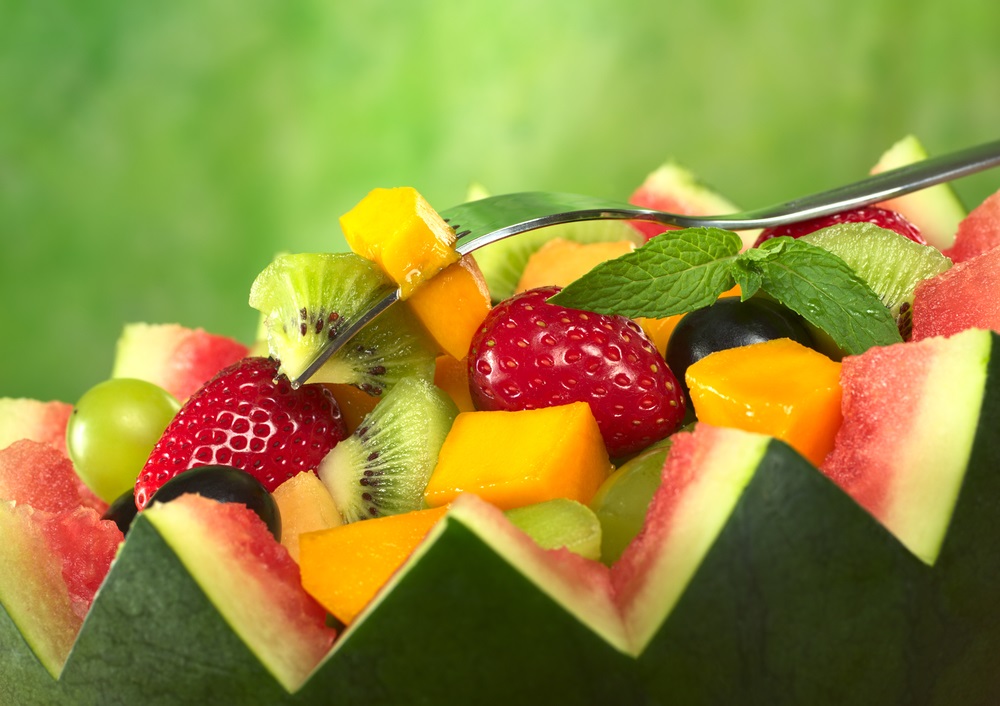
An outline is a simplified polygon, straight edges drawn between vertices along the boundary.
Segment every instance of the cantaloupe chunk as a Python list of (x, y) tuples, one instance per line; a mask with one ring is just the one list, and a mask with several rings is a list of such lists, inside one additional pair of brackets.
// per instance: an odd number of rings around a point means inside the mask
[(467, 412), (458, 415), (441, 449), (437, 464), (424, 493), (426, 503), (433, 507), (449, 503), (463, 492), (470, 492), (505, 510), (561, 497), (588, 503), (612, 469), (599, 429), (588, 404), (583, 401), (570, 404), (533, 410)]
[(359, 427), (362, 420), (374, 409), (380, 398), (371, 396), (362, 390), (352, 385), (340, 383), (323, 383), (330, 391), (338, 403), (348, 434), (352, 434)]
[(468, 367), (467, 358), (457, 359), (446, 353), (436, 358), (434, 384), (447, 393), (461, 413), (475, 411), (475, 407), (471, 397), (469, 386)]
[(450, 265), (414, 292), (407, 302), (410, 308), (437, 344), (440, 350), (457, 359), (466, 357), (473, 336), (491, 309), (490, 293), (485, 280), (471, 254)]
[(316, 474), (310, 471), (303, 471), (284, 482), (273, 491), (272, 496), (277, 505), (282, 522), (281, 542), (295, 561), (299, 563), (299, 536), (305, 533), (324, 530), (342, 525), (342, 520), (329, 491)]
[(693, 406), (699, 421), (715, 426), (735, 428), (764, 434), (783, 440), (818, 467), (831, 449), (842, 419), (841, 408), (840, 364), (815, 351), (789, 339), (778, 339), (762, 343), (712, 353), (689, 367), (686, 374)]
[(377, 263), (400, 288), (402, 298), (406, 299), (422, 283), (459, 259), (458, 253), (454, 250), (455, 232), (412, 186), (388, 189), (374, 189), (351, 210), (339, 219), (347, 243), (355, 253)]
[(345, 624), (352, 622), (420, 543), (431, 529), (447, 513), (447, 506), (360, 521), (322, 531), (306, 533), (300, 536), (300, 563), (303, 588), (332, 614)]
[(635, 249), (635, 244), (629, 240), (605, 242), (581, 243), (561, 238), (554, 238), (543, 245), (529, 257), (516, 288), (515, 293), (543, 286), (565, 286), (579, 278), (601, 263), (631, 252)]

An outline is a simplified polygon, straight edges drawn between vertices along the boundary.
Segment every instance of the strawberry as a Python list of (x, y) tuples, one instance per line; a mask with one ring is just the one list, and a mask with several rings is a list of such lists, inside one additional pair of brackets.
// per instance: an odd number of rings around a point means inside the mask
[(867, 206), (827, 216), (819, 217), (787, 225), (764, 229), (754, 244), (754, 248), (770, 238), (782, 236), (790, 236), (794, 238), (840, 223), (855, 222), (868, 222), (880, 227), (892, 230), (922, 245), (927, 245), (918, 228), (899, 213), (875, 206)]
[(608, 316), (559, 306), (545, 301), (559, 291), (559, 287), (544, 287), (526, 291), (503, 302), (492, 310), (473, 339), (468, 358), (470, 390), (474, 404), (480, 410), (523, 410), (582, 401), (588, 402), (600, 428), (610, 456), (617, 457), (639, 450), (675, 431), (685, 416), (685, 400), (675, 377), (637, 324), (623, 316)]
[(278, 363), (270, 359), (249, 357), (227, 367), (189, 398), (166, 429), (154, 448), (137, 480), (135, 491), (136, 506), (142, 511), (157, 488), (178, 474), (195, 467), (217, 464), (243, 469), (255, 477), (271, 492), (286, 479), (304, 470), (314, 470), (329, 450), (348, 435), (336, 401), (324, 386), (307, 384), (294, 391), (286, 378), (276, 379)]

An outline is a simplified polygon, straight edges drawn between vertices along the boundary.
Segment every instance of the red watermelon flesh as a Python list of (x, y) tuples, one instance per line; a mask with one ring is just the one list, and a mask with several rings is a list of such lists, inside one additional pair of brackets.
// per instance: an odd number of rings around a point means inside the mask
[[(668, 163), (651, 173), (629, 199), (630, 203), (641, 207), (685, 215), (716, 215), (737, 212), (737, 208), (727, 200), (702, 184), (690, 172), (675, 164)], [(649, 221), (629, 221), (632, 225), (648, 239), (674, 227)], [(741, 236), (748, 247), (755, 239), (759, 230)]]
[(160, 386), (182, 402), (223, 369), (248, 355), (248, 348), (235, 340), (198, 329), (191, 329), (175, 324), (147, 324), (138, 323), (126, 325), (118, 342), (112, 376), (142, 379)]
[(973, 258), (955, 265), (939, 275), (927, 279), (918, 284), (914, 293), (911, 340), (916, 341), (936, 336), (949, 336), (970, 328), (990, 329), (1000, 333), (1000, 299), (995, 295), (1000, 289), (1000, 246)]
[(231, 627), (286, 689), (293, 692), (300, 686), (332, 646), (336, 632), (326, 625), (326, 612), (302, 587), (298, 566), (255, 513), (240, 504), (218, 502), (190, 493), (167, 503), (155, 503), (141, 513), (160, 534)]
[(0, 602), (47, 670), (55, 677), (60, 673), (85, 616), (123, 538), (115, 523), (102, 520), (96, 510), (80, 507), (70, 510), (50, 512), (11, 502), (0, 502), (0, 535), (5, 539), (0, 545)]
[(926, 563), (934, 564), (952, 513), (971, 450), (981, 404), (991, 344), (989, 331), (972, 329), (953, 336), (872, 348), (860, 355), (844, 358), (841, 373), (843, 421), (833, 447), (820, 469), (889, 529), (907, 548)]
[(944, 251), (945, 255), (949, 257), (956, 263), (964, 262), (999, 246), (1000, 246), (1000, 191), (997, 191), (973, 210), (959, 224), (954, 243), (951, 248)]
[(1, 398), (0, 403), (0, 450), (21, 439), (29, 439), (50, 444), (66, 456), (66, 427), (73, 408), (70, 404), (59, 401), (42, 401), (30, 399)]
[(0, 500), (12, 501), (50, 512), (64, 512), (87, 506), (102, 514), (108, 506), (95, 496), (80, 480), (70, 460), (63, 454), (48, 444), (25, 439), (16, 442), (0, 451)]

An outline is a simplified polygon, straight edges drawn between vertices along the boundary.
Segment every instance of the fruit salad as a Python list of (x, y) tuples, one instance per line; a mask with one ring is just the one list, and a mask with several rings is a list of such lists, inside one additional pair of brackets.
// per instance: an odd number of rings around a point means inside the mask
[[(265, 264), (249, 289), (249, 304), (261, 314), (259, 340), (241, 342), (173, 324), (127, 324), (118, 343), (111, 375), (74, 402), (0, 398), (0, 703), (77, 703), (992, 703), (1000, 637), (1000, 557), (995, 517), (1000, 510), (1000, 309), (991, 287), (1000, 284), (1000, 191), (967, 214), (950, 187), (940, 186), (891, 202), (773, 231), (742, 233), (595, 221), (533, 231), (461, 257), (452, 249), (455, 234), (421, 195), (411, 188), (377, 189), (341, 220), (353, 252), (285, 254)], [(666, 165), (636, 188), (633, 203), (695, 214), (733, 208), (676, 165)], [(378, 296), (396, 287), (405, 295), (299, 386), (293, 383), (323, 346)], [(873, 170), (892, 168), (926, 156), (909, 137), (886, 151)]]

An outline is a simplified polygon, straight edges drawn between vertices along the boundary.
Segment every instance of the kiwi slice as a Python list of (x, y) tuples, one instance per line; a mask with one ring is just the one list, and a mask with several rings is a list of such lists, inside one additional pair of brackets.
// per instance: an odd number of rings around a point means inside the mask
[(486, 281), (493, 301), (501, 301), (512, 296), (530, 256), (552, 238), (560, 238), (580, 243), (607, 242), (627, 240), (638, 246), (644, 242), (643, 235), (623, 221), (605, 220), (561, 224), (519, 234), (490, 244), (476, 251), (473, 256)]
[(904, 339), (908, 337), (914, 291), (920, 281), (943, 272), (951, 267), (952, 262), (934, 247), (921, 245), (897, 233), (870, 223), (842, 223), (802, 236), (801, 240), (822, 248), (840, 257), (880, 298), (896, 319)]
[[(270, 355), (280, 362), (279, 372), (294, 380), (301, 374), (326, 342), (370, 304), (395, 287), (376, 264), (353, 253), (307, 253), (280, 255), (260, 273), (251, 287), (250, 305), (262, 312)], [(422, 328), (402, 306), (391, 308), (360, 332), (311, 378), (310, 382), (344, 383), (356, 386), (377, 398), (403, 378), (412, 376), (433, 380), (435, 353)]]
[(436, 462), (441, 447), (458, 411), (451, 398), (434, 384), (418, 378), (405, 378), (393, 387), (364, 419), (359, 427), (351, 436), (337, 444), (321, 462), (317, 473), (330, 492), (345, 523), (417, 510), (423, 508), (423, 494)]

